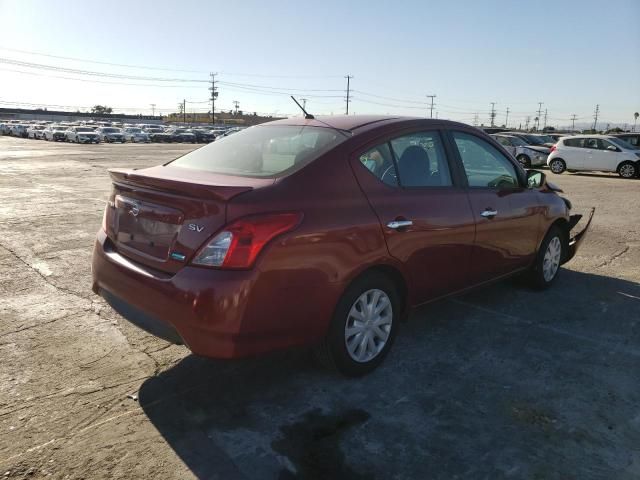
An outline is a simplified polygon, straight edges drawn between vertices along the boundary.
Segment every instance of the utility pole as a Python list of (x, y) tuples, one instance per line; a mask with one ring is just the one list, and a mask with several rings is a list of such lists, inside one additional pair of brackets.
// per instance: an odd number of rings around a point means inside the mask
[(211, 92), (212, 111), (211, 109), (212, 115), (211, 119), (212, 121), (212, 125), (216, 124), (215, 123), (215, 99), (217, 98), (218, 94), (216, 85), (217, 81), (215, 79), (217, 73), (210, 73), (211, 81), (211, 87), (208, 88)]
[(474, 116), (474, 122), (473, 124), (474, 126), (478, 126), (479, 118), (478, 113), (475, 113)]
[(183, 99), (183, 106), (182, 110), (183, 114), (183, 123), (186, 123), (186, 99)]
[(577, 118), (576, 114), (573, 114), (571, 118), (572, 124), (572, 131), (575, 130), (575, 121)]
[(305, 110), (306, 110), (306, 103), (308, 99), (304, 98), (299, 99), (302, 101), (302, 105)]
[(155, 109), (156, 105), (157, 104), (154, 103), (150, 104), (150, 105), (152, 109), (152, 116), (155, 116)]
[(427, 98), (430, 98), (430, 118), (433, 118), (434, 98), (435, 100), (436, 95), (426, 95)]
[(351, 75), (346, 75), (345, 77), (347, 80), (346, 100), (346, 115), (349, 115), (349, 104), (351, 100), (350, 99), (350, 79), (354, 77)]
[(543, 131), (544, 131), (547, 125), (547, 108), (545, 108), (544, 118)]
[(495, 108), (496, 102), (491, 102), (491, 106), (490, 121), (490, 126), (493, 127), (495, 126), (495, 119), (496, 115)]
[(525, 125), (525, 130), (528, 131), (529, 129), (529, 125), (531, 117), (527, 115)]
[(595, 109), (594, 116), (594, 123), (593, 130), (595, 131), (596, 129), (599, 112), (599, 104), (597, 104)]
[(235, 110), (234, 116), (235, 115), (237, 115), (239, 107), (239, 101), (235, 100), (233, 102)]
[(543, 102), (539, 102), (539, 105), (538, 114), (536, 118), (536, 130), (539, 130), (539, 123), (541, 115), (541, 108), (543, 104)]
[(506, 110), (505, 129), (506, 128), (508, 128), (508, 119), (510, 111), (508, 106)]

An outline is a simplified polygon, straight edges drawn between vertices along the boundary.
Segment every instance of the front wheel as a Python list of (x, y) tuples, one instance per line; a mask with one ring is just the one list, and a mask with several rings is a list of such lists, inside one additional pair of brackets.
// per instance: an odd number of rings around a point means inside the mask
[(555, 174), (559, 174), (563, 173), (566, 169), (566, 165), (564, 161), (562, 159), (557, 158), (553, 160), (549, 163), (549, 167), (551, 171)]
[(566, 236), (560, 228), (556, 226), (552, 226), (545, 237), (537, 254), (536, 259), (530, 274), (530, 282), (533, 287), (537, 289), (544, 289), (549, 287), (557, 277), (562, 260), (565, 256), (567, 246), (565, 240)]
[(361, 376), (374, 370), (383, 360), (390, 349), (396, 334), (400, 316), (401, 304), (395, 284), (385, 275), (378, 273), (371, 273), (355, 281), (345, 292), (338, 303), (326, 336), (322, 343), (316, 347), (315, 356), (323, 365), (336, 370), (347, 376)]
[(630, 161), (624, 161), (618, 168), (618, 174), (623, 178), (628, 178), (626, 179), (634, 178), (638, 176), (638, 166), (634, 163)]

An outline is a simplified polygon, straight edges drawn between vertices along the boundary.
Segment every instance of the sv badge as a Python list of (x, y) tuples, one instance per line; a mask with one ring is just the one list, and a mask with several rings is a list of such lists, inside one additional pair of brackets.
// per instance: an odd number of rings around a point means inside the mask
[(191, 231), (196, 231), (194, 232), (201, 233), (205, 228), (205, 227), (200, 225), (194, 224), (193, 223), (188, 225), (188, 229)]

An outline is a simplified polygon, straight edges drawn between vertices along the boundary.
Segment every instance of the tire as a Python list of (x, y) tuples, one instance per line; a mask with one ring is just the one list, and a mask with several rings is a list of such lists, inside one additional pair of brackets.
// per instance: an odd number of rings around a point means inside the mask
[(631, 161), (624, 161), (618, 166), (617, 173), (623, 178), (628, 178), (626, 179), (634, 178), (638, 176), (638, 165)]
[(519, 154), (516, 158), (519, 163), (525, 168), (530, 168), (531, 166), (531, 162), (528, 156), (523, 154)]
[(552, 173), (556, 174), (560, 174), (564, 172), (566, 169), (566, 164), (563, 160), (559, 158), (555, 158), (549, 162), (549, 167)]
[(566, 240), (567, 236), (563, 230), (559, 227), (554, 225), (550, 228), (542, 242), (529, 275), (529, 283), (534, 289), (541, 290), (550, 287), (557, 277), (559, 272), (560, 266), (567, 253), (568, 244)]
[[(346, 376), (354, 377), (364, 375), (374, 370), (383, 360), (389, 351), (397, 333), (402, 306), (395, 283), (382, 273), (370, 273), (357, 279), (344, 292), (337, 305), (326, 336), (320, 345), (315, 348), (314, 354), (319, 363)], [(376, 314), (367, 313), (369, 307), (383, 310)], [(348, 336), (347, 327), (351, 332)]]

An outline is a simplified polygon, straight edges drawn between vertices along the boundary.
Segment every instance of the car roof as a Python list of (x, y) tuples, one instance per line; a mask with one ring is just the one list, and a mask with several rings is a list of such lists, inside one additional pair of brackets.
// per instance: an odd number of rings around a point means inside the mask
[(373, 127), (419, 121), (427, 125), (431, 124), (441, 126), (445, 125), (454, 127), (455, 126), (469, 128), (468, 125), (456, 122), (438, 119), (430, 119), (422, 117), (408, 117), (371, 115), (335, 115), (331, 116), (317, 116), (313, 119), (307, 119), (301, 116), (284, 119), (266, 123), (260, 125), (280, 125), (301, 126), (330, 127), (349, 132), (353, 132), (366, 127)]

